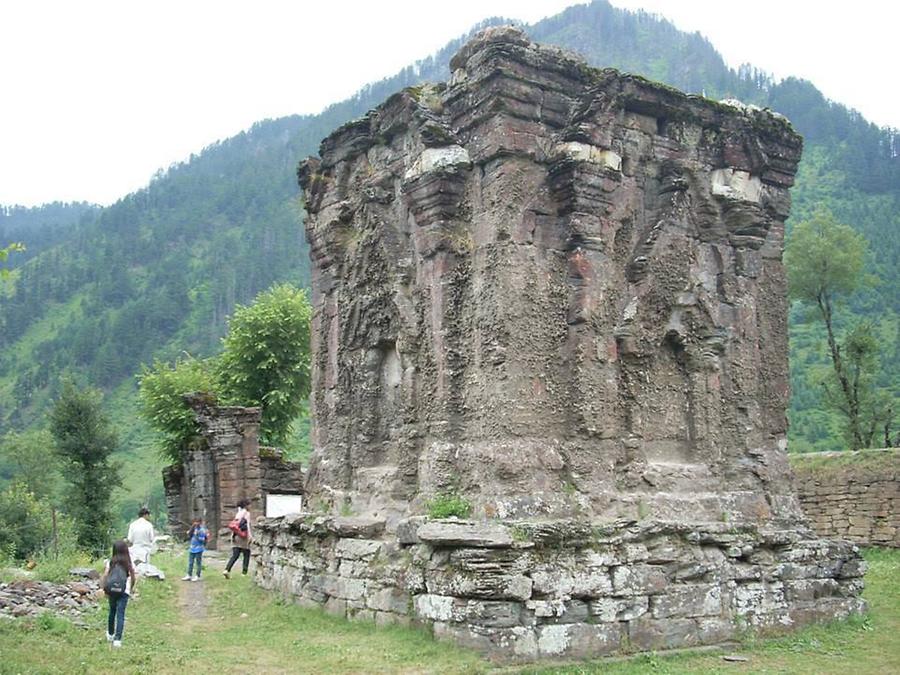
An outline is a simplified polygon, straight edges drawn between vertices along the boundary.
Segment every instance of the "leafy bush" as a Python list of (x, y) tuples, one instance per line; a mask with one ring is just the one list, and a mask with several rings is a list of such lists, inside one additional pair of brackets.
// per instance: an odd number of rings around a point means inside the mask
[(5, 557), (16, 558), (23, 560), (32, 556), (42, 550), (48, 543), (52, 534), (52, 520), (50, 507), (36, 498), (21, 482), (12, 484), (0, 493), (0, 511), (3, 515), (5, 546)]
[[(195, 414), (183, 400), (183, 394), (201, 392), (225, 404), (262, 407), (260, 439), (263, 443), (298, 445), (298, 439), (292, 438), (292, 422), (303, 412), (310, 387), (309, 326), (312, 312), (304, 291), (283, 283), (260, 294), (251, 305), (237, 307), (227, 336), (223, 340), (223, 352), (218, 357), (200, 361), (188, 356), (171, 365), (157, 361), (152, 368), (144, 367), (140, 379), (141, 412), (151, 425), (165, 435), (161, 455), (178, 464), (185, 453), (199, 437)], [(306, 443), (299, 439), (300, 453)]]
[(196, 392), (213, 393), (217, 388), (213, 365), (209, 360), (203, 361), (187, 356), (171, 366), (163, 362), (155, 361), (152, 368), (144, 367), (140, 379), (139, 391), (142, 415), (152, 426), (163, 434), (164, 438), (161, 453), (163, 457), (175, 463), (181, 463), (183, 454), (199, 436), (195, 415), (183, 399), (183, 394)]
[(471, 504), (464, 498), (454, 493), (446, 493), (448, 494), (438, 495), (427, 503), (428, 514), (431, 518), (440, 519), (452, 517), (464, 518), (468, 517), (471, 511)]

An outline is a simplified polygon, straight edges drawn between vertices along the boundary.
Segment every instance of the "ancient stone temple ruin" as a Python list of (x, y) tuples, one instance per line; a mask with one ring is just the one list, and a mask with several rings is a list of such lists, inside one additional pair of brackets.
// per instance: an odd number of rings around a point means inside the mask
[[(363, 117), (336, 130), (301, 168), (313, 265), (314, 455), (306, 484), (310, 513), (265, 520), (258, 527), (258, 584), (348, 617), (380, 623), (424, 622), (436, 633), (504, 659), (576, 657), (723, 642), (745, 628), (784, 628), (859, 612), (864, 564), (851, 543), (817, 538), (808, 527), (793, 491), (785, 453), (788, 388), (785, 275), (780, 253), (801, 140), (786, 120), (767, 111), (698, 98), (618, 71), (591, 69), (572, 55), (530, 43), (520, 31), (504, 27), (480, 34), (452, 59), (450, 83), (403, 90)], [(428, 517), (447, 504), (462, 512), (455, 520)]]
[(192, 393), (184, 398), (194, 413), (201, 433), (194, 447), (187, 452), (181, 463), (168, 466), (163, 470), (163, 477), (170, 532), (183, 538), (193, 517), (203, 517), (211, 532), (209, 546), (216, 549), (220, 535), (228, 533), (226, 527), (236, 510), (238, 500), (251, 499), (251, 513), (264, 514), (272, 495), (302, 494), (303, 472), (299, 463), (284, 461), (279, 449), (260, 447), (258, 438), (261, 410), (257, 407), (219, 406), (206, 395)]

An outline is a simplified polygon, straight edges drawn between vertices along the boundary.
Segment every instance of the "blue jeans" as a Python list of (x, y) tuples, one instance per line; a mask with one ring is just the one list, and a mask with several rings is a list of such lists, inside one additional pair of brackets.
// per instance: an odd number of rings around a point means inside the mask
[(123, 633), (125, 620), (125, 612), (129, 596), (125, 593), (108, 595), (109, 606), (108, 623), (108, 628), (107, 633), (114, 636), (114, 640), (121, 641)]
[(187, 573), (190, 577), (192, 574), (195, 562), (196, 560), (197, 572), (196, 576), (199, 578), (202, 572), (202, 560), (203, 550), (198, 552), (189, 552), (189, 561)]

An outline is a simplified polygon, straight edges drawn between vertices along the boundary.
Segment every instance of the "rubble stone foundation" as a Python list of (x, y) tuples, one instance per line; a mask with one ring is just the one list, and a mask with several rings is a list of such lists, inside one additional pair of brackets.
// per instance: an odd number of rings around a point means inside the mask
[(677, 525), (672, 523), (620, 522), (595, 527), (587, 523), (550, 521), (505, 523), (414, 519), (402, 523), (397, 536), (385, 535), (383, 520), (305, 515), (266, 520), (257, 525), (256, 583), (305, 605), (320, 606), (338, 615), (379, 624), (430, 624), (436, 634), (502, 659), (579, 658), (627, 652), (715, 644), (739, 637), (747, 628), (782, 631), (812, 622), (842, 618), (865, 610), (860, 596), (865, 565), (852, 543), (813, 538), (808, 531), (772, 530), (714, 524)]

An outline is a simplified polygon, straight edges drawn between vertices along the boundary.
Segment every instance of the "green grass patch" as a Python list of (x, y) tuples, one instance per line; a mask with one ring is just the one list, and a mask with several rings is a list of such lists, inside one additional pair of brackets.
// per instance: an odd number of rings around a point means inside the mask
[(888, 449), (886, 450), (871, 450), (799, 453), (787, 455), (793, 469), (800, 471), (815, 471), (819, 472), (838, 471), (848, 468), (875, 469), (882, 467), (887, 470), (900, 459), (900, 450)]
[(431, 518), (440, 519), (454, 517), (463, 518), (467, 518), (471, 511), (471, 505), (469, 501), (455, 493), (440, 494), (427, 502), (426, 507)]

